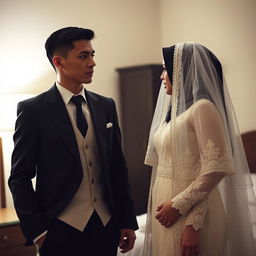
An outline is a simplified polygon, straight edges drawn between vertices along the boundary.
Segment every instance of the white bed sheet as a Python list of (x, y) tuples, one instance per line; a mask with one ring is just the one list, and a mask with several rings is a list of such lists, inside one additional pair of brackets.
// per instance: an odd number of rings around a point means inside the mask
[[(253, 225), (254, 237), (255, 242), (256, 240), (256, 205), (252, 203), (250, 203), (251, 211), (250, 211), (252, 214)], [(255, 173), (251, 174), (251, 175), (253, 183), (254, 194), (256, 195), (256, 174)]]

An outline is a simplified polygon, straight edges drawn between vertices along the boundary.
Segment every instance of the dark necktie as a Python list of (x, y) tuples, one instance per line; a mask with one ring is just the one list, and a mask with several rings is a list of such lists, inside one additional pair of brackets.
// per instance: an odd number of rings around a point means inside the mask
[(84, 101), (84, 98), (80, 95), (76, 96), (72, 96), (71, 101), (75, 104), (76, 108), (76, 112), (77, 126), (82, 135), (85, 137), (88, 127), (88, 125), (84, 115), (82, 111), (82, 101)]
[(165, 120), (167, 123), (171, 120), (171, 108), (172, 110), (171, 106), (172, 105), (170, 105), (167, 112)]

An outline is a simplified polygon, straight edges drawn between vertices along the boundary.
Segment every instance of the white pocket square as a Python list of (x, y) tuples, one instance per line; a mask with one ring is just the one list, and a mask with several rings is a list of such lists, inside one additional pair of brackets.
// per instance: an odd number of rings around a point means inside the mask
[(113, 124), (111, 122), (106, 124), (106, 128), (109, 128), (113, 126)]

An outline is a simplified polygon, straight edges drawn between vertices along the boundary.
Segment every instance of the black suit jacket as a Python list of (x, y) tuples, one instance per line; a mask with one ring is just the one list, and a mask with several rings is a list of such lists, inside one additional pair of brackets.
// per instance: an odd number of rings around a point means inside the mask
[[(14, 205), (21, 224), (22, 229), (28, 244), (36, 237), (48, 228), (49, 223), (66, 207), (78, 189), (83, 177), (83, 172), (75, 135), (67, 110), (55, 84), (50, 90), (40, 95), (22, 102), (18, 104), (17, 118), (14, 137), (14, 150), (12, 156), (12, 167), (9, 179), (9, 186), (13, 195)], [(101, 159), (101, 163), (104, 180), (104, 188), (109, 206), (113, 217), (117, 224), (118, 228), (126, 228), (137, 229), (137, 224), (134, 212), (133, 203), (130, 195), (126, 163), (121, 149), (120, 134), (115, 104), (113, 100), (85, 90), (86, 96), (93, 121)], [(31, 179), (36, 177), (36, 188), (33, 190)], [(106, 128), (107, 123), (113, 123), (112, 128)]]

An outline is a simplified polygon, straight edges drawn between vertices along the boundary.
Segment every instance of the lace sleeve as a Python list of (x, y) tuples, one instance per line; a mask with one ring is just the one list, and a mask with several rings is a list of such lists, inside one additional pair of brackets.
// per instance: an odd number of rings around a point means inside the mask
[(205, 217), (208, 207), (208, 197), (206, 197), (198, 203), (190, 210), (186, 219), (185, 224), (186, 226), (191, 225), (196, 231), (203, 227), (203, 222), (204, 224)]
[(231, 149), (227, 147), (228, 134), (225, 131), (221, 116), (218, 111), (214, 104), (207, 100), (203, 99), (194, 104), (195, 105), (191, 113), (190, 123), (194, 130), (196, 135), (199, 153), (200, 153), (201, 163), (201, 170), (200, 175), (204, 175), (208, 173), (217, 172), (224, 172), (229, 175), (234, 173), (232, 165), (231, 153)]
[(191, 208), (202, 200), (206, 198), (207, 194), (211, 192), (211, 191), (221, 180), (225, 175), (225, 173), (221, 172), (215, 172), (217, 173), (212, 173), (205, 175), (199, 177), (190, 184), (189, 187), (180, 193), (175, 197), (172, 199), (173, 205), (174, 208), (178, 209), (181, 214), (183, 215), (187, 213)]
[(210, 102), (206, 100), (202, 100), (193, 110), (191, 118), (191, 124), (196, 134), (201, 161), (201, 166), (199, 175), (187, 188), (172, 199), (173, 207), (179, 210), (182, 215), (186, 214), (190, 210), (188, 215), (186, 225), (193, 225), (196, 230), (202, 226), (207, 207), (207, 195), (211, 192), (214, 187), (216, 187), (223, 177), (233, 173), (231, 162), (231, 158), (226, 147), (226, 139), (220, 116), (215, 106)]

